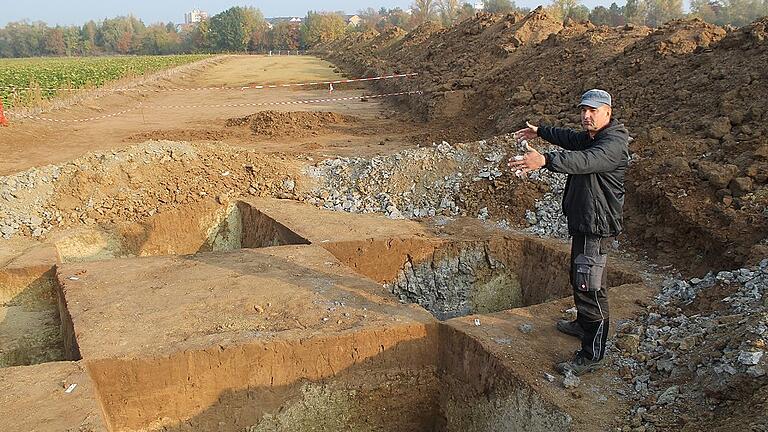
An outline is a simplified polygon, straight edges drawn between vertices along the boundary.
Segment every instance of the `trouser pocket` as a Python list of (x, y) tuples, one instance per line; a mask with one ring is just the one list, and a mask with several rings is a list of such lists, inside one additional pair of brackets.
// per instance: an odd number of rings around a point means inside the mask
[(599, 254), (595, 257), (586, 255), (582, 253), (578, 255), (574, 260), (575, 268), (575, 288), (581, 291), (599, 291), (602, 286), (603, 273), (605, 269), (607, 259), (607, 255), (603, 254)]

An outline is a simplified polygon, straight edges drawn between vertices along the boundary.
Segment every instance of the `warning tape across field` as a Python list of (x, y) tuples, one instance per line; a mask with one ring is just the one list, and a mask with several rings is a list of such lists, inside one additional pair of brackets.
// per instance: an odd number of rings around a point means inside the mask
[[(232, 87), (197, 87), (183, 88), (179, 87), (175, 88), (144, 89), (138, 88), (87, 89), (81, 88), (77, 89), (69, 88), (40, 88), (38, 90), (51, 91), (70, 91), (93, 90), (112, 92), (125, 92), (129, 91), (150, 92), (167, 92), (190, 91), (222, 90), (227, 91), (240, 91), (254, 89), (266, 89), (323, 85), (342, 84), (347, 83), (373, 81), (412, 77), (418, 75), (418, 73), (408, 73), (404, 74), (396, 74), (372, 77), (357, 78), (327, 81), (280, 84), (271, 84), (255, 85)], [(11, 90), (21, 90), (25, 91), (36, 90), (39, 88), (27, 87), (0, 86), (0, 89)]]
[(181, 109), (204, 108), (237, 107), (294, 105), (345, 101), (356, 100), (362, 100), (389, 97), (418, 94), (422, 94), (424, 91), (408, 91), (402, 92), (349, 97), (314, 99), (291, 101), (248, 103), (220, 104), (200, 105), (143, 105), (141, 103), (134, 107), (114, 113), (95, 117), (76, 119), (55, 119), (10, 112), (6, 112), (7, 115), (19, 118), (23, 118), (60, 123), (70, 123), (89, 122), (114, 117), (125, 114), (129, 112), (144, 108), (151, 109)]

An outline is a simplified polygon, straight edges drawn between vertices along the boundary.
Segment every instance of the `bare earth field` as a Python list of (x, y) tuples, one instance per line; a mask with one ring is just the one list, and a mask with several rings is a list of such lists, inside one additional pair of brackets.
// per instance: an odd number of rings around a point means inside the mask
[[(325, 86), (238, 90), (194, 90), (201, 87), (239, 87), (262, 84), (283, 84), (338, 80), (343, 78), (329, 63), (310, 57), (227, 56), (217, 62), (156, 83), (139, 87), (141, 91), (118, 92), (68, 109), (41, 114), (43, 118), (67, 121), (96, 117), (134, 108), (131, 112), (115, 117), (81, 123), (66, 122), (62, 123), (27, 119), (12, 123), (11, 127), (0, 129), (0, 175), (11, 174), (31, 167), (67, 161), (92, 151), (118, 149), (150, 139), (222, 142), (266, 152), (293, 151), (312, 153), (371, 155), (385, 150), (378, 145), (385, 140), (389, 150), (413, 144), (424, 131), (387, 107), (387, 101), (374, 99), (364, 103), (357, 100), (277, 106), (213, 107), (209, 105), (257, 104), (261, 103), (356, 97), (372, 93), (358, 84), (337, 84), (333, 93)], [(277, 137), (260, 136), (252, 131), (227, 128), (227, 120), (246, 116), (265, 109), (281, 111), (329, 111), (350, 117), (348, 121), (323, 128), (322, 133), (304, 132), (300, 138), (279, 133)], [(197, 106), (201, 108), (154, 108), (172, 106)], [(277, 128), (285, 128), (291, 125), (277, 124)], [(161, 91), (170, 88), (183, 90), (177, 91)], [(287, 123), (301, 122), (300, 118)]]

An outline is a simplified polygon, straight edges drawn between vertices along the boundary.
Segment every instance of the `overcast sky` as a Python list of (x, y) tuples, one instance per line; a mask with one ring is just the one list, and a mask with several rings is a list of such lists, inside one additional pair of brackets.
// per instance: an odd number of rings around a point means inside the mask
[[(131, 14), (139, 18), (148, 24), (158, 22), (183, 23), (184, 13), (194, 8), (202, 9), (213, 15), (232, 6), (253, 6), (259, 8), (267, 17), (278, 16), (305, 16), (308, 9), (341, 10), (352, 14), (363, 8), (370, 7), (378, 8), (382, 6), (407, 8), (413, 0), (327, 0), (323, 1), (297, 0), (256, 2), (252, 1), (224, 0), (93, 0), (0, 0), (0, 26), (5, 26), (8, 22), (21, 20), (42, 21), (54, 25), (82, 24), (92, 19), (97, 20)], [(550, 0), (516, 0), (517, 6), (534, 7)], [(600, 4), (609, 5), (611, 0), (584, 0), (584, 4), (590, 7)], [(616, 0), (619, 5), (624, 4), (625, 0)]]

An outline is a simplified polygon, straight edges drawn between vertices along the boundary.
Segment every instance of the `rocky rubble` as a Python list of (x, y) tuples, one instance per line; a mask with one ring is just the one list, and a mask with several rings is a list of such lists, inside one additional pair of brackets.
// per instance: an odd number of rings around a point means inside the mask
[(49, 210), (40, 210), (54, 194), (54, 185), (61, 175), (61, 168), (56, 166), (48, 166), (41, 168), (31, 169), (17, 174), (0, 178), (0, 205), (0, 236), (4, 239), (8, 239), (20, 232), (27, 232), (34, 237), (40, 237), (50, 229), (52, 224), (60, 221), (61, 215)]
[(765, 393), (768, 388), (768, 360), (766, 342), (768, 338), (768, 257), (754, 267), (708, 274), (702, 278), (667, 280), (653, 303), (647, 307), (647, 313), (635, 320), (623, 322), (618, 325), (614, 348), (618, 355), (614, 365), (627, 380), (630, 389), (625, 395), (636, 401), (623, 430), (665, 430), (682, 426), (691, 421), (712, 421), (737, 413), (747, 422), (733, 430), (766, 430), (768, 419)]
[[(467, 215), (498, 222), (499, 227), (508, 228), (512, 225), (504, 218), (511, 212), (518, 212), (534, 234), (545, 236), (567, 236), (567, 230), (560, 206), (565, 176), (544, 170), (532, 173), (528, 179), (516, 178), (506, 166), (507, 159), (520, 151), (509, 135), (488, 140), (452, 145), (444, 141), (431, 147), (409, 149), (390, 155), (371, 158), (341, 158), (327, 159), (307, 168), (306, 174), (317, 181), (318, 185), (305, 200), (320, 207), (341, 211), (364, 213), (383, 213), (392, 219)], [(540, 185), (549, 192), (535, 201), (535, 208), (520, 207), (498, 213), (489, 209), (494, 203), (490, 200), (503, 200), (505, 192), (492, 189), (501, 183), (510, 188), (523, 188), (531, 183)], [(487, 193), (489, 186), (493, 192)]]

